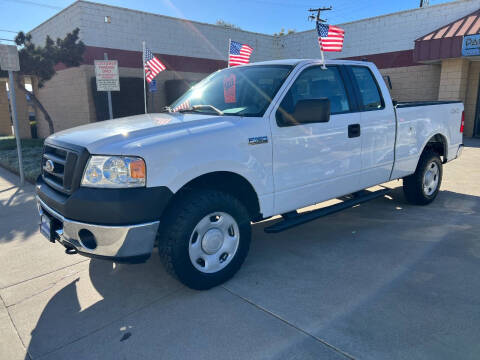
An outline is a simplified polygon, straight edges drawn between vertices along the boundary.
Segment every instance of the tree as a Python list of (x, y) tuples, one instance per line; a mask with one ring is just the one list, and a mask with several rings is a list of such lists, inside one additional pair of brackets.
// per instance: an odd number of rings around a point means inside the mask
[(283, 28), (282, 27), (279, 33), (274, 33), (273, 36), (281, 36), (288, 35), (292, 34), (296, 32), (297, 31), (293, 29), (289, 29), (286, 34), (285, 31), (285, 29)]
[(28, 91), (21, 82), (22, 75), (34, 76), (38, 81), (38, 88), (43, 87), (44, 83), (50, 79), (56, 74), (55, 65), (62, 63), (68, 67), (77, 67), (82, 63), (85, 46), (78, 36), (80, 30), (76, 28), (62, 39), (58, 38), (55, 42), (48, 36), (43, 47), (34, 45), (31, 40), (32, 36), (23, 32), (19, 32), (15, 38), (16, 45), (23, 47), (19, 50), (20, 71), (16, 73), (15, 80), (19, 89), (29, 96), (38, 109), (43, 113), (49, 127), (50, 134), (54, 133), (54, 127), (52, 119), (45, 108), (38, 99), (33, 92)]
[(216, 21), (216, 25), (225, 27), (226, 28), (240, 30), (242, 29), (240, 27), (236, 25), (225, 21), (221, 19), (220, 19)]

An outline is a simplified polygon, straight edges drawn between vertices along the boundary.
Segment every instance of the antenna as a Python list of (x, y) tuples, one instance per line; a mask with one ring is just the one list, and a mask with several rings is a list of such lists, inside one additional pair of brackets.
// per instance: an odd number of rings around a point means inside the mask
[[(311, 21), (315, 20), (319, 22), (326, 22), (326, 20), (321, 19), (321, 17), (320, 16), (322, 11), (327, 11), (332, 10), (332, 6), (328, 7), (318, 8), (311, 8), (307, 10), (311, 13), (308, 17), (308, 19)], [(316, 16), (315, 14), (316, 12)]]

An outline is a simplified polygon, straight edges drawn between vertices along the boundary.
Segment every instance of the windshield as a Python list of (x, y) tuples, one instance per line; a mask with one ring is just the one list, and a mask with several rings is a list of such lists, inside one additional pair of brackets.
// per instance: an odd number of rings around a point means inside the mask
[[(236, 67), (221, 70), (211, 75), (194, 86), (169, 107), (174, 111), (190, 111), (214, 113), (242, 116), (262, 116), (288, 75), (292, 68), (290, 65), (260, 65), (256, 66)], [(220, 112), (212, 110), (212, 107), (220, 111)]]

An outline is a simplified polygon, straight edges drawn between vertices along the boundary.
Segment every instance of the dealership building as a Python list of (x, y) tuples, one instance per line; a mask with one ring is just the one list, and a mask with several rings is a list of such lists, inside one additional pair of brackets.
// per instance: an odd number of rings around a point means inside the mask
[[(83, 63), (80, 67), (66, 68), (58, 64), (57, 74), (40, 89), (32, 84), (34, 90), (54, 121), (56, 131), (87, 123), (103, 120), (108, 117), (106, 93), (96, 91), (94, 61), (104, 59), (105, 54), (119, 63), (120, 91), (112, 93), (114, 117), (143, 112), (143, 91), (142, 40), (168, 68), (157, 76), (157, 91), (148, 95), (149, 108), (152, 112), (171, 102), (182, 90), (216, 70), (226, 67), (228, 39), (249, 44), (254, 48), (251, 61), (291, 58), (319, 58), (319, 50), (315, 30), (276, 36), (235, 29), (85, 1), (78, 1), (30, 31), (35, 43), (43, 44), (47, 35), (53, 38), (62, 37), (76, 27), (80, 28), (80, 38), (87, 45)], [(480, 66), (480, 2), (476, 0), (460, 0), (442, 4), (420, 8), (339, 24), (346, 32), (343, 52), (329, 53), (327, 58), (360, 59), (374, 62), (391, 86), (392, 97), (399, 101), (422, 100), (462, 100), (465, 105), (465, 136), (480, 136), (480, 103), (479, 98)], [(40, 119), (37, 124), (39, 136), (48, 136), (48, 128), (38, 112)], [(2, 128), (2, 113), (0, 108), (0, 131)], [(4, 88), (1, 83), (4, 79), (0, 78), (0, 91)]]

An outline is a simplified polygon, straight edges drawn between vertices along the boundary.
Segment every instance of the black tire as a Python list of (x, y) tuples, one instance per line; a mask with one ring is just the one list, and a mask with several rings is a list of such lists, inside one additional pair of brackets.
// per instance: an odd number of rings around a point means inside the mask
[[(411, 204), (420, 205), (426, 205), (432, 202), (436, 197), (439, 191), (441, 185), (443, 172), (442, 163), (439, 155), (431, 149), (425, 149), (420, 158), (415, 173), (403, 179), (403, 189), (406, 200)], [(432, 194), (427, 194), (423, 186), (425, 174), (432, 164), (436, 164), (438, 167), (438, 184)]]
[[(249, 213), (243, 203), (233, 196), (224, 192), (206, 189), (191, 192), (179, 197), (169, 208), (160, 221), (159, 242), (159, 255), (168, 272), (174, 275), (184, 284), (192, 289), (203, 290), (208, 289), (223, 283), (232, 277), (239, 269), (243, 263), (248, 253), (251, 239), (251, 227)], [(189, 246), (192, 233), (200, 220), (214, 212), (223, 212), (228, 214), (236, 221), (239, 231), (239, 241), (237, 250), (227, 266), (215, 273), (205, 273), (198, 270), (193, 265), (189, 255)]]

